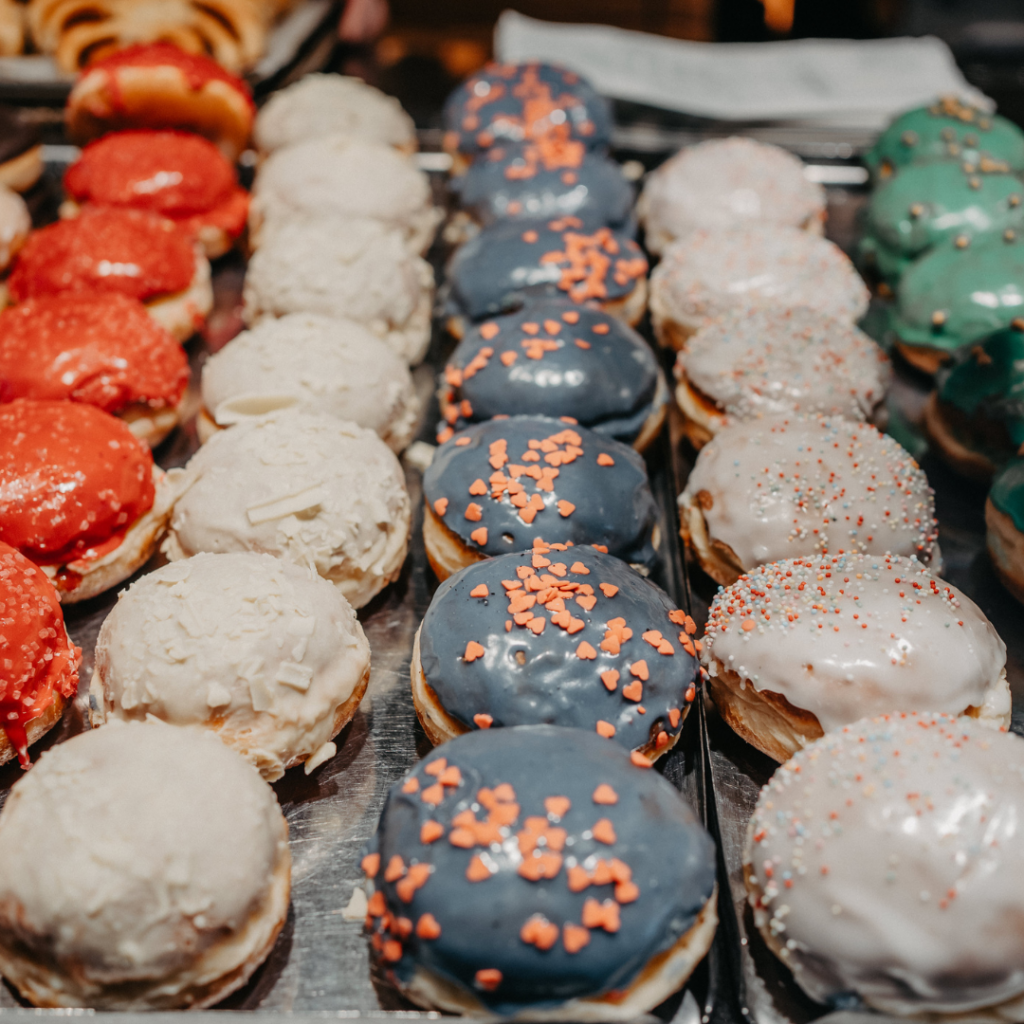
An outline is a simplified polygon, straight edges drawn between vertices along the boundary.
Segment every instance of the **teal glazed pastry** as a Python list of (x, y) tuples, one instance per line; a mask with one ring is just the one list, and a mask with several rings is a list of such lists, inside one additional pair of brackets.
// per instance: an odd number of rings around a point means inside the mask
[(864, 158), (874, 180), (883, 180), (909, 164), (948, 159), (963, 160), (979, 165), (979, 170), (997, 163), (1005, 165), (1004, 169), (1015, 172), (1024, 171), (1024, 132), (1006, 118), (980, 110), (953, 97), (946, 97), (934, 105), (911, 110), (897, 117), (881, 135)]
[(975, 241), (965, 234), (942, 243), (906, 270), (899, 284), (896, 307), (891, 316), (891, 325), (897, 348), (911, 365), (933, 374), (961, 348), (1007, 326), (1024, 312), (1024, 246), (1021, 233), (1008, 229), (1003, 234)]
[(909, 265), (941, 242), (968, 233), (974, 241), (1009, 229), (1020, 230), (1024, 225), (1024, 185), (1019, 178), (1006, 172), (981, 172), (975, 163), (948, 161), (909, 166), (879, 185), (872, 196), (866, 211), (865, 234), (860, 244), (860, 262), (866, 270), (877, 275), (885, 285), (894, 286)]
[(1024, 457), (1018, 456), (1006, 464), (995, 477), (986, 503), (985, 512), (988, 548), (994, 567), (1002, 582), (1018, 601), (1024, 602)]
[(965, 475), (988, 480), (997, 467), (1016, 454), (1024, 443), (1024, 318), (1016, 318), (1009, 327), (994, 334), (972, 348), (952, 370), (945, 374), (938, 390), (933, 393), (926, 408), (925, 422), (931, 440), (948, 462)]

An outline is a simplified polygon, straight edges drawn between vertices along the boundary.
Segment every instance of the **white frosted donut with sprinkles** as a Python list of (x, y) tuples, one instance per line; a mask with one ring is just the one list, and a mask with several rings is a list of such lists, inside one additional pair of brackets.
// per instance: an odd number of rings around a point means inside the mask
[(977, 605), (960, 591), (932, 575), (916, 558), (854, 554), (789, 559), (757, 568), (717, 594), (710, 610), (701, 659), (708, 673), (708, 689), (725, 721), (742, 737), (776, 761), (784, 761), (824, 733), (865, 717), (900, 710), (967, 714), (997, 728), (1010, 726), (1011, 700), (1005, 671), (1006, 646)]
[(972, 1020), (1017, 1021), (1024, 1019), (1024, 859), (1024, 739), (988, 729), (971, 720), (940, 715), (904, 713), (859, 722), (826, 735), (781, 767), (762, 791), (749, 827), (744, 870), (755, 922), (769, 947), (793, 972), (795, 980), (813, 998), (821, 1002), (855, 993), (872, 1008), (899, 1015), (970, 1014)]
[(848, 553), (914, 555), (936, 572), (941, 565), (933, 493), (922, 470), (904, 448), (871, 425), (833, 416), (774, 416), (737, 424), (719, 434), (702, 449), (679, 500), (682, 535), (709, 576), (726, 586), (755, 566), (797, 556)]

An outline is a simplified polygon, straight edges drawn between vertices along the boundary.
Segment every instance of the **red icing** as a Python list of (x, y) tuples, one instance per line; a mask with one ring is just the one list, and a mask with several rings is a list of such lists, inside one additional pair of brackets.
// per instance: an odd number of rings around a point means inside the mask
[(16, 302), (40, 295), (70, 292), (116, 292), (142, 300), (185, 290), (194, 276), (196, 259), (190, 235), (172, 221), (142, 210), (107, 208), (85, 209), (79, 217), (49, 225), (32, 234), (22, 249), (9, 279), (9, 292)]
[(50, 708), (55, 693), (69, 699), (76, 692), (78, 681), (77, 667), (82, 653), (68, 638), (56, 590), (42, 571), (12, 547), (0, 541), (0, 667), (0, 723), (17, 752), (22, 766), (28, 766), (26, 725)]
[(121, 536), (153, 504), (155, 491), (152, 476), (153, 458), (148, 448), (134, 437), (123, 422), (92, 406), (71, 402), (18, 400), (0, 407), (0, 538), (39, 564), (60, 564), (99, 557), (98, 546)]
[(50, 295), (32, 299), (0, 313), (0, 403), (19, 398), (44, 399), (66, 399), (92, 404), (114, 414), (141, 402), (155, 409), (178, 404), (182, 397), (189, 378), (187, 355), (173, 337), (155, 322), (139, 301), (113, 293)]

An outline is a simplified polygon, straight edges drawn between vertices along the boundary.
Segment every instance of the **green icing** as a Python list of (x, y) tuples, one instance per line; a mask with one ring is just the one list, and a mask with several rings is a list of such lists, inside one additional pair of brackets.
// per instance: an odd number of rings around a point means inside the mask
[(1018, 457), (1007, 463), (994, 479), (989, 495), (994, 507), (1011, 517), (1017, 529), (1024, 530), (1024, 458)]
[(961, 159), (980, 164), (982, 157), (1005, 162), (1011, 171), (1024, 171), (1024, 133), (1013, 123), (998, 115), (989, 114), (952, 99), (947, 99), (933, 106), (914, 109), (900, 116), (880, 135), (875, 144), (863, 157), (875, 180), (882, 178), (909, 164), (936, 160)]

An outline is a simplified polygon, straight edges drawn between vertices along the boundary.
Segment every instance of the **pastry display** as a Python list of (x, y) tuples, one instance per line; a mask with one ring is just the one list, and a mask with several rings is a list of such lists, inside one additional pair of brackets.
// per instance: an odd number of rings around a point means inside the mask
[(181, 419), (189, 375), (187, 356), (173, 337), (153, 320), (139, 300), (115, 293), (85, 292), (39, 296), (0, 312), (0, 402), (21, 398), (55, 400), (64, 399), (94, 405), (122, 419), (139, 439), (155, 448)]
[(18, 255), (8, 281), (9, 296), (15, 303), (42, 296), (72, 293), (115, 293), (142, 301), (154, 320), (180, 341), (187, 339), (201, 326), (213, 303), (209, 262), (183, 229), (172, 221), (148, 211), (132, 209), (96, 208), (83, 211), (78, 217), (52, 224), (32, 233)]
[(625, 234), (603, 227), (588, 233), (579, 218), (565, 217), (550, 221), (527, 224), (516, 221), (499, 222), (489, 226), (457, 250), (448, 267), (447, 329), (460, 338), (470, 323), (517, 309), (532, 297), (566, 296), (575, 303), (593, 302), (607, 312), (634, 326), (642, 317), (646, 301), (647, 261), (638, 245)]
[(716, 581), (726, 586), (758, 565), (803, 556), (854, 554), (917, 556), (926, 566), (938, 570), (941, 564), (933, 495), (926, 478), (912, 457), (895, 441), (869, 424), (850, 421), (838, 416), (775, 416), (738, 423), (717, 435), (702, 449), (679, 500), (681, 533), (703, 569)]
[(625, 561), (647, 567), (653, 564), (660, 537), (655, 506), (642, 457), (633, 449), (596, 432), (555, 419), (536, 416), (518, 416), (472, 425), (441, 446), (423, 477), (423, 491), (426, 502), (423, 527), (427, 558), (441, 581), (473, 562), (497, 555), (533, 549), (542, 561), (551, 549), (561, 551), (578, 544), (592, 544)]
[(265, 319), (230, 342), (204, 364), (202, 376), (202, 406), (196, 423), (201, 440), (205, 441), (217, 430), (279, 409), (294, 408), (307, 413), (323, 413), (373, 430), (396, 452), (402, 451), (412, 439), (418, 425), (420, 406), (407, 365), (387, 344), (362, 325), (344, 319), (297, 313), (274, 319)]
[(1016, 457), (1005, 464), (994, 478), (985, 505), (986, 543), (994, 569), (1007, 590), (1020, 601), (1024, 603), (1024, 458)]
[(66, 705), (76, 694), (81, 652), (68, 636), (58, 596), (49, 578), (41, 569), (10, 545), (0, 541), (0, 664), (4, 665), (0, 679), (0, 765), (17, 757), (24, 768), (30, 764), (28, 747), (44, 736), (60, 720)]
[(290, 219), (266, 231), (248, 265), (244, 286), (244, 319), (251, 325), (264, 316), (281, 316), (291, 313), (310, 313), (359, 322), (386, 341), (400, 357), (413, 366), (422, 360), (430, 343), (433, 296), (433, 270), (425, 260), (408, 251), (400, 233), (374, 220), (353, 220), (339, 224), (328, 218)]
[(94, 406), (77, 402), (17, 400), (0, 406), (0, 538), (44, 569), (66, 604), (85, 600), (123, 581), (148, 560), (166, 526), (174, 494), (163, 471), (154, 465), (151, 450), (134, 436), (126, 424)]
[(753, 569), (716, 595), (709, 612), (701, 658), (708, 672), (707, 688), (724, 720), (744, 739), (775, 760), (783, 763), (808, 744), (863, 717), (897, 710), (965, 714), (998, 729), (1010, 727), (1011, 698), (1006, 676), (1006, 647), (980, 609), (963, 593), (931, 574), (915, 557), (871, 554), (839, 554), (789, 559)]
[(119, 723), (76, 736), (45, 753), (36, 767), (14, 785), (0, 815), (0, 971), (24, 999), (38, 1007), (136, 1011), (208, 1007), (244, 985), (271, 950), (289, 912), (291, 864), (287, 825), (272, 790), (244, 760), (212, 737), (158, 723)]
[(23, 246), (31, 230), (31, 217), (25, 202), (18, 193), (4, 185), (0, 184), (0, 273), (9, 267), (17, 253)]
[(596, 1022), (630, 1020), (655, 1006), (680, 987), (709, 948), (717, 923), (714, 845), (679, 792), (659, 774), (636, 765), (620, 747), (584, 730), (531, 726), (462, 735), (422, 761), (391, 790), (362, 866), (375, 885), (367, 919), (372, 948), (402, 992), (417, 1005), (471, 1016)]
[(753, 224), (745, 228), (698, 229), (669, 248), (651, 276), (650, 303), (652, 321), (657, 338), (665, 346), (681, 350), (693, 333), (720, 316), (752, 307), (794, 308), (807, 307), (852, 324), (868, 310), (869, 292), (848, 257), (834, 243), (798, 228), (767, 224)]
[(538, 724), (569, 726), (596, 732), (653, 761), (677, 744), (699, 680), (695, 623), (661, 589), (618, 559), (584, 544), (560, 551), (540, 549), (495, 557), (469, 566), (444, 582), (436, 591), (417, 634), (410, 671), (415, 708), (425, 732), (435, 745), (472, 730)]
[(698, 329), (675, 359), (676, 399), (684, 417), (683, 430), (697, 449), (730, 424), (786, 412), (840, 414), (851, 420), (873, 420), (879, 418), (892, 371), (887, 358), (875, 342), (854, 326), (809, 308), (766, 307), (727, 314)]
[[(69, 95), (65, 111), (65, 123), (69, 136), (80, 144), (110, 132), (129, 128), (178, 129), (194, 132), (215, 142), (229, 160), (236, 160), (248, 142), (256, 110), (248, 86), (209, 57), (187, 52), (165, 41), (130, 45), (100, 60), (94, 61), (81, 73)], [(155, 0), (162, 7), (167, 0)]]
[(1024, 844), (1017, 825), (1024, 802), (1024, 743), (1019, 737), (995, 732), (966, 719), (905, 713), (864, 720), (827, 735), (783, 765), (762, 792), (748, 830), (744, 870), (755, 922), (767, 946), (792, 970), (794, 980), (812, 998), (823, 1003), (857, 994), (870, 1008), (902, 1017), (966, 1016), (1007, 1020), (1020, 1019), (1024, 979), (1019, 965), (1024, 948), (1018, 924), (1024, 903), (1019, 881), (1024, 864)]
[[(19, 192), (25, 192), (37, 182), (43, 173), (42, 136), (40, 126), (27, 117), (24, 110), (16, 107), (0, 106), (0, 184)], [(22, 5), (14, 0), (8, 0), (3, 9), (9, 11), (12, 7), (20, 20)]]
[(341, 135), (391, 146), (408, 154), (417, 150), (415, 124), (397, 100), (357, 78), (336, 74), (308, 74), (295, 83), (273, 93), (257, 114), (253, 132), (254, 142), (261, 153), (266, 154), (310, 139)]
[(98, 636), (91, 690), (93, 726), (122, 721), (161, 720), (175, 726), (212, 731), (259, 770), (267, 781), (279, 780), (288, 768), (304, 763), (307, 774), (336, 754), (335, 737), (354, 715), (369, 683), (370, 649), (354, 611), (336, 587), (302, 567), (264, 553), (200, 554), (165, 566), (143, 577), (123, 593), (105, 621)]
[(546, 298), (531, 302), (517, 312), (485, 321), (468, 332), (453, 353), (443, 373), (444, 385), (439, 395), (442, 419), (437, 437), (441, 443), (468, 425), (502, 415), (568, 416), (584, 427), (644, 450), (656, 437), (664, 421), (668, 390), (650, 346), (628, 325), (591, 305), (577, 305), (561, 298)]
[(174, 477), (179, 494), (162, 551), (173, 561), (202, 552), (258, 551), (310, 567), (334, 585), (358, 609), (398, 577), (406, 556), (410, 525), (410, 506), (403, 473), (396, 456), (374, 432), (328, 416), (287, 410), (266, 417), (250, 419), (213, 436)]
[(638, 213), (645, 230), (645, 244), (650, 253), (661, 254), (674, 242), (699, 229), (714, 231), (760, 223), (776, 226), (787, 226), (821, 234), (825, 217), (825, 192), (822, 186), (805, 178), (803, 161), (782, 148), (741, 137), (709, 140), (683, 149), (648, 175), (638, 203)]

